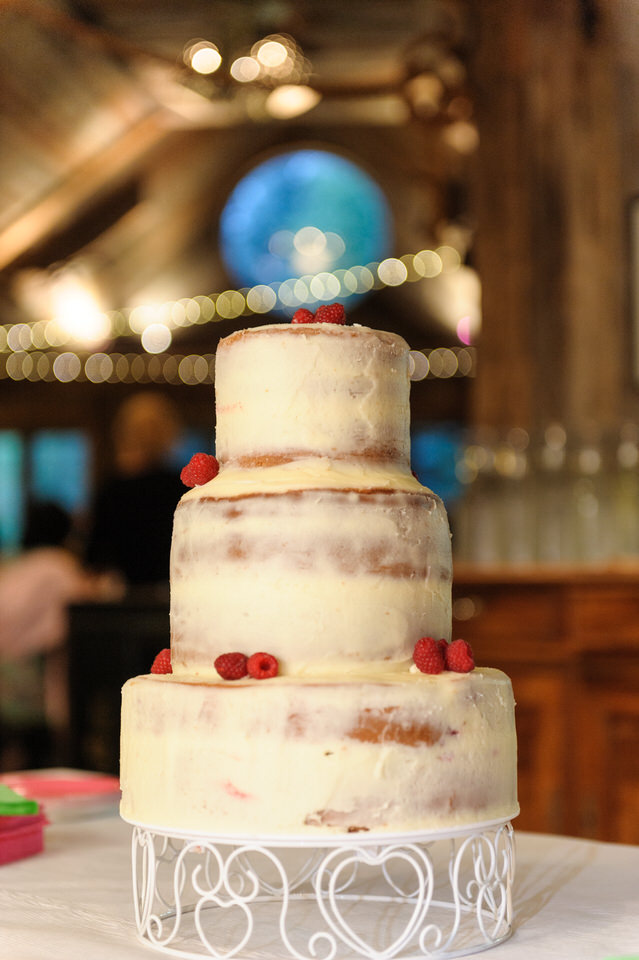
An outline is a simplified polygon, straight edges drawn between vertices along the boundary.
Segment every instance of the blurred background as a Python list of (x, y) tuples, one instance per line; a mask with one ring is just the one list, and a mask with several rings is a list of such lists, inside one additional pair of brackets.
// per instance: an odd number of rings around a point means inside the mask
[(639, 8), (633, 0), (483, 0), (179, 0), (7, 0), (0, 13), (0, 771), (61, 763), (116, 773), (120, 683), (148, 669), (155, 652), (168, 644), (168, 543), (180, 468), (196, 450), (214, 452), (214, 353), (219, 338), (245, 326), (289, 318), (298, 307), (341, 301), (351, 321), (400, 332), (421, 356), (412, 390), (413, 465), (421, 480), (442, 495), (450, 512), (455, 558), (454, 634), (472, 641), (478, 661), (501, 667), (512, 676), (519, 710), (521, 828), (639, 843), (639, 350)]

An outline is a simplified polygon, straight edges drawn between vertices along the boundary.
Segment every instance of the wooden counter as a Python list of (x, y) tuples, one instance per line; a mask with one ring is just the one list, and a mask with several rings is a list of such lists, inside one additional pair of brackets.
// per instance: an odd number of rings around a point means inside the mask
[(639, 843), (639, 615), (639, 564), (603, 568), (545, 567), (493, 568), (456, 565), (453, 594), (453, 637), (461, 636), (472, 644), (477, 663), (501, 668), (511, 676), (516, 697), (519, 750), (519, 789), (522, 812), (515, 825), (521, 829), (552, 832), (629, 843)]

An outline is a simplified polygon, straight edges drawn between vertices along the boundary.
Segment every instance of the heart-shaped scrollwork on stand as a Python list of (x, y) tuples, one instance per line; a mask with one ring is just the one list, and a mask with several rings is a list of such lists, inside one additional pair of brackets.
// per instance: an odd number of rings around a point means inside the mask
[(180, 958), (214, 957), (219, 960), (334, 960), (338, 957), (366, 960), (403, 960), (416, 957), (448, 960), (488, 949), (506, 939), (511, 933), (514, 851), (512, 826), (505, 820), (446, 832), (416, 833), (411, 835), (314, 838), (241, 838), (201, 836), (134, 825), (132, 862), (136, 918), (139, 936), (158, 951)]
[[(338, 938), (353, 949), (358, 955), (376, 959), (395, 957), (420, 928), (428, 912), (433, 895), (434, 880), (432, 863), (426, 850), (416, 845), (384, 845), (374, 849), (358, 846), (346, 846), (333, 850), (323, 861), (317, 873), (315, 884), (318, 904), (327, 923)], [(403, 929), (390, 943), (380, 949), (379, 943), (372, 943), (355, 930), (352, 908), (348, 917), (344, 907), (353, 907), (354, 898), (359, 901), (386, 903), (401, 901), (408, 909)], [(412, 881), (412, 895), (402, 894), (398, 879), (393, 879), (391, 867), (401, 865), (403, 875), (408, 871), (408, 882)], [(385, 881), (386, 892), (379, 889), (379, 878)]]

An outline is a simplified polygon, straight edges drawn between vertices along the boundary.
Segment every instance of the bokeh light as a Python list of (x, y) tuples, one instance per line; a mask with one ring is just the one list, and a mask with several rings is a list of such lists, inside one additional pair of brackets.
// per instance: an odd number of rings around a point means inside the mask
[(243, 83), (249, 83), (257, 79), (260, 73), (260, 65), (254, 57), (243, 56), (238, 58), (231, 64), (230, 71), (231, 76), (238, 82)]
[(170, 330), (165, 324), (159, 323), (152, 323), (143, 330), (141, 337), (141, 344), (146, 353), (155, 354), (166, 351), (170, 345), (172, 340), (172, 335)]
[(51, 308), (54, 322), (64, 338), (63, 342), (70, 340), (85, 346), (99, 343), (107, 340), (111, 332), (111, 328), (108, 316), (101, 309), (96, 292), (92, 285), (89, 273), (80, 264), (62, 268), (54, 273), (50, 282)]
[[(285, 152), (262, 162), (240, 180), (229, 197), (220, 218), (220, 248), (228, 271), (238, 283), (253, 288), (302, 278), (307, 274), (323, 276), (315, 287), (326, 291), (326, 274), (358, 264), (376, 263), (386, 258), (392, 244), (392, 220), (389, 205), (380, 187), (365, 171), (350, 160), (326, 150), (308, 148)], [(373, 286), (357, 281), (352, 291), (338, 281), (336, 296), (361, 295)], [(295, 292), (285, 289), (285, 301), (289, 309), (294, 306)], [(324, 300), (324, 292), (318, 297), (310, 285), (313, 296)]]
[(216, 45), (208, 41), (198, 41), (189, 46), (185, 52), (184, 59), (191, 68), (198, 73), (205, 75), (209, 75), (217, 71), (221, 65), (222, 61), (221, 55)]
[(73, 352), (64, 352), (57, 357), (53, 365), (53, 371), (55, 378), (61, 382), (66, 383), (76, 380), (80, 374), (82, 369), (82, 364), (78, 355)]
[(307, 85), (297, 84), (282, 84), (274, 89), (267, 98), (265, 106), (270, 115), (277, 119), (288, 119), (306, 113), (318, 104), (321, 99), (321, 94)]
[(387, 286), (398, 286), (406, 282), (408, 274), (405, 264), (400, 260), (396, 258), (388, 258), (380, 263), (377, 271), (379, 279)]
[(255, 55), (260, 64), (268, 68), (274, 68), (282, 66), (288, 58), (289, 54), (285, 45), (279, 40), (266, 40), (256, 46)]

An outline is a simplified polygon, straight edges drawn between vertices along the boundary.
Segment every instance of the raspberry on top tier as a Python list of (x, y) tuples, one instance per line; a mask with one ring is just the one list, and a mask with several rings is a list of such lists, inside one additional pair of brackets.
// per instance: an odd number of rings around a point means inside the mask
[(334, 304), (322, 305), (316, 310), (314, 314), (309, 310), (305, 308), (298, 309), (293, 315), (291, 322), (294, 324), (304, 324), (318, 322), (326, 323), (343, 324), (347, 321), (343, 305), (335, 302)]

